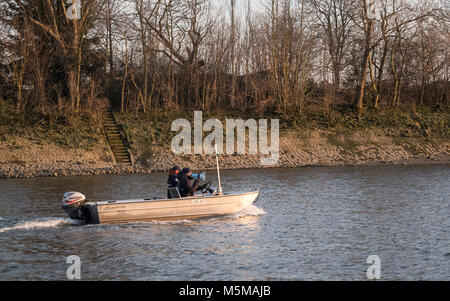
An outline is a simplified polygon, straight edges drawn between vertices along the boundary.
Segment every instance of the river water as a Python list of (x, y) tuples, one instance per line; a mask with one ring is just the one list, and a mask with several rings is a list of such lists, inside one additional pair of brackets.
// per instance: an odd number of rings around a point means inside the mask
[[(66, 280), (67, 260), (68, 255), (78, 255), (81, 261), (81, 279), (86, 280), (367, 280), (368, 255), (377, 255), (381, 260), (380, 270), (381, 280), (450, 280), (450, 165), (411, 165), (396, 166), (244, 170), (222, 171), (223, 191), (245, 191), (261, 188), (261, 196), (258, 202), (233, 216), (195, 220), (135, 223), (120, 225), (80, 225), (66, 217), (59, 205), (64, 191), (81, 191), (90, 199), (126, 199), (165, 196), (166, 174), (16, 179), (0, 179), (0, 280)], [(207, 172), (208, 179), (215, 181), (215, 172)]]

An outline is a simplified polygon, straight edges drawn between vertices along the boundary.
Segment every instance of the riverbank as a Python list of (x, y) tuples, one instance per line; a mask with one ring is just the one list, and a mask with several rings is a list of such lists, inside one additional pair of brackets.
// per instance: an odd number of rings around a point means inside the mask
[[(342, 135), (338, 135), (332, 138), (324, 133), (315, 132), (316, 136), (307, 138), (298, 136), (293, 133), (288, 134), (282, 133), (280, 139), (280, 156), (277, 164), (270, 166), (262, 166), (259, 160), (265, 156), (253, 155), (220, 155), (220, 168), (227, 169), (282, 167), (349, 166), (387, 164), (417, 164), (450, 163), (450, 142), (419, 138), (382, 137), (373, 135), (355, 135), (351, 137)], [(0, 159), (0, 178), (23, 178), (57, 176), (80, 176), (109, 174), (148, 173), (165, 171), (173, 165), (187, 166), (195, 170), (215, 170), (215, 157), (210, 155), (176, 155), (171, 152), (170, 147), (155, 146), (151, 147), (152, 156), (140, 161), (133, 166), (121, 164), (114, 164), (108, 145), (97, 144), (90, 149), (70, 148), (51, 143), (40, 145), (30, 140), (22, 138), (16, 138), (13, 143), (0, 141), (0, 153), (4, 155)]]
[[(50, 127), (41, 120), (39, 124), (33, 123), (22, 123), (12, 120), (2, 124), (0, 138), (0, 178), (22, 178), (56, 176), (79, 176), (109, 174), (148, 173), (165, 171), (175, 164), (189, 167), (194, 170), (215, 170), (215, 157), (211, 155), (175, 155), (170, 148), (171, 139), (176, 133), (170, 131), (171, 122), (177, 118), (182, 117), (192, 120), (193, 116), (162, 114), (157, 115), (115, 113), (116, 119), (121, 125), (136, 158), (136, 165), (115, 164), (109, 145), (101, 132), (101, 120), (71, 124), (54, 124)], [(272, 167), (355, 166), (364, 165), (450, 163), (449, 112), (412, 113), (397, 112), (389, 117), (379, 113), (351, 119), (339, 120), (306, 114), (312, 119), (280, 119), (280, 150), (278, 164), (262, 167), (261, 160), (265, 155), (220, 155), (220, 164), (223, 169), (263, 168)], [(203, 118), (222, 118), (211, 114)]]
[(0, 159), (0, 178), (23, 178), (57, 176), (81, 176), (107, 174), (113, 174), (132, 173), (136, 172), (143, 173), (150, 173), (151, 169), (143, 167), (134, 167), (126, 165), (114, 164), (109, 147), (103, 140), (89, 146), (89, 148), (81, 148), (64, 146), (51, 142), (45, 143), (41, 143), (25, 138), (18, 137), (9, 141), (0, 141), (0, 152), (2, 155)]
[[(147, 160), (145, 164), (137, 163), (133, 166), (122, 164), (114, 164), (106, 147), (90, 151), (63, 149), (54, 145), (40, 148), (32, 144), (20, 149), (12, 150), (0, 142), (0, 153), (9, 153), (0, 160), (0, 178), (22, 178), (68, 176), (81, 176), (115, 174), (130, 174), (134, 173), (147, 174), (155, 172), (164, 172), (173, 165), (188, 166), (194, 170), (215, 170), (215, 157), (208, 155), (186, 156), (177, 156), (162, 148), (158, 154)], [(391, 164), (450, 164), (450, 142), (438, 146), (428, 143), (414, 141), (405, 141), (401, 144), (387, 143), (367, 144), (356, 147), (354, 153), (347, 153), (343, 148), (330, 145), (324, 138), (317, 138), (301, 142), (309, 148), (299, 148), (296, 139), (281, 136), (280, 156), (278, 164), (263, 167), (260, 163), (261, 156), (239, 155), (221, 155), (220, 164), (222, 169), (240, 169), (280, 167), (284, 168), (305, 167), (382, 165)], [(99, 156), (103, 153), (104, 157)]]
[[(300, 137), (295, 133), (282, 133), (280, 137), (280, 152), (279, 159), (277, 164), (265, 166), (261, 164), (261, 159), (267, 157), (263, 155), (220, 155), (220, 166), (224, 169), (260, 168), (280, 167), (284, 168), (326, 166), (350, 166), (394, 164), (405, 164), (450, 163), (450, 141), (437, 142), (432, 140), (416, 138), (395, 138), (383, 136), (376, 136), (369, 134), (348, 136), (343, 134), (335, 137), (323, 136), (328, 133), (313, 132), (316, 136), (306, 138)], [(146, 166), (152, 166), (154, 170), (165, 170), (175, 163), (182, 166), (188, 166), (193, 170), (215, 169), (215, 156), (209, 155), (184, 155), (178, 156), (171, 153), (170, 148), (154, 146), (152, 150), (153, 156), (146, 159)]]

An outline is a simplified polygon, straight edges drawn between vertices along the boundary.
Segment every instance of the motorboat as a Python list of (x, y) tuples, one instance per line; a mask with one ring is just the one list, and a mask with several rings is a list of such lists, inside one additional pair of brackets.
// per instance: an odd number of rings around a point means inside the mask
[(63, 208), (69, 216), (73, 219), (81, 220), (89, 224), (112, 224), (134, 222), (143, 222), (155, 220), (168, 220), (191, 219), (214, 216), (227, 215), (233, 214), (240, 211), (257, 200), (259, 196), (259, 190), (251, 192), (226, 194), (196, 195), (189, 197), (165, 199), (145, 199), (123, 200), (87, 201), (84, 195), (78, 192), (66, 192), (63, 198)]
[(256, 201), (259, 196), (259, 190), (250, 192), (224, 194), (221, 186), (220, 179), (219, 164), (216, 147), (216, 152), (218, 183), (218, 188), (215, 190), (211, 189), (211, 184), (204, 186), (200, 194), (187, 197), (181, 197), (176, 187), (168, 190), (173, 198), (159, 199), (104, 200), (102, 201), (88, 200), (82, 193), (73, 191), (64, 193), (62, 207), (65, 211), (72, 219), (81, 220), (89, 224), (94, 224), (140, 222), (159, 220), (191, 219), (205, 217), (235, 214)]

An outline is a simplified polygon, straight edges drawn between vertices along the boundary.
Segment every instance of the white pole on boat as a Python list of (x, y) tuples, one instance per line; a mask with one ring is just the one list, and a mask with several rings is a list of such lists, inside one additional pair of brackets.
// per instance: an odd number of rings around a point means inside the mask
[(222, 190), (220, 178), (219, 164), (218, 155), (217, 144), (215, 144), (216, 161), (217, 170), (218, 180), (218, 194), (221, 195), (222, 195)]

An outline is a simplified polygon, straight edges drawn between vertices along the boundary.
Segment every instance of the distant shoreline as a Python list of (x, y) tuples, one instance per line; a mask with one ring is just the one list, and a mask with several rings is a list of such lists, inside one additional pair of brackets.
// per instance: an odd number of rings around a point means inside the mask
[[(25, 124), (16, 118), (0, 126), (0, 178), (22, 178), (68, 176), (81, 176), (115, 174), (147, 174), (166, 171), (174, 165), (188, 167), (196, 171), (216, 169), (215, 155), (174, 154), (171, 149), (171, 140), (175, 134), (170, 128), (173, 118), (122, 113), (115, 113), (115, 118), (122, 128), (122, 137), (128, 141), (127, 150), (132, 156), (134, 165), (116, 164), (110, 144), (102, 131), (101, 119), (96, 123), (78, 121), (75, 125), (56, 123), (51, 126), (45, 122)], [(449, 112), (425, 113), (421, 115), (420, 123), (415, 121), (418, 117), (411, 113), (398, 112), (386, 115), (382, 113), (367, 113), (366, 119), (347, 119), (343, 117), (332, 128), (320, 123), (308, 122), (303, 125), (296, 124), (294, 119), (283, 122), (279, 135), (279, 155), (277, 164), (268, 166), (261, 165), (261, 160), (266, 155), (220, 155), (220, 167), (224, 170), (261, 168), (291, 168), (337, 166), (399, 165), (423, 164), (450, 164)], [(385, 122), (390, 126), (381, 126)]]
[[(153, 169), (137, 164), (133, 166), (121, 164), (112, 164), (111, 166), (95, 167), (86, 167), (80, 166), (77, 168), (72, 167), (51, 169), (47, 169), (25, 168), (21, 165), (11, 164), (2, 164), (0, 171), (0, 179), (17, 178), (61, 177), (62, 176), (84, 176), (107, 175), (145, 174), (163, 173), (168, 171), (164, 169)], [(370, 161), (362, 163), (344, 164), (340, 163), (336, 164), (308, 164), (295, 166), (291, 165), (263, 166), (257, 167), (253, 166), (221, 167), (221, 170), (267, 169), (278, 168), (307, 168), (330, 167), (353, 167), (376, 166), (419, 165), (450, 164), (450, 155), (444, 155), (433, 157), (422, 157), (412, 158), (387, 162), (374, 161)], [(215, 171), (215, 168), (207, 167), (209, 168), (200, 168), (195, 170)], [(9, 165), (9, 170), (15, 170), (15, 172), (5, 172), (5, 165)]]

